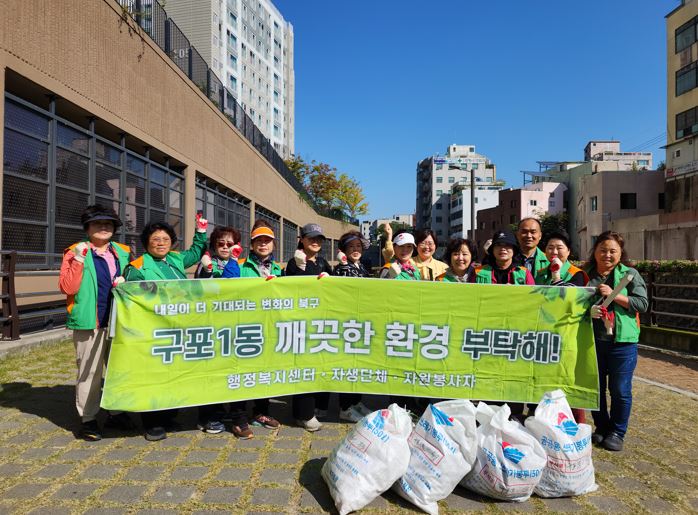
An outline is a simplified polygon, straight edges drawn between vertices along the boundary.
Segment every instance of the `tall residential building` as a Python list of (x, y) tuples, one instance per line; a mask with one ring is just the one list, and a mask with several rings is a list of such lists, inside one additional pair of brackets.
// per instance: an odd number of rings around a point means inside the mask
[(286, 21), (270, 0), (167, 0), (166, 5), (167, 12), (225, 86), (230, 90), (246, 112), (264, 135), (270, 140), (279, 154), (285, 159), (294, 153), (294, 104), (295, 90), (294, 67), (294, 35), (292, 25)]
[[(448, 148), (445, 156), (435, 155), (425, 158), (417, 164), (416, 212), (415, 223), (417, 228), (431, 228), (444, 244), (451, 233), (451, 195), (453, 188), (456, 184), (470, 184), (470, 175), (473, 170), (475, 174), (476, 190), (486, 183), (492, 186), (496, 184), (496, 167), (486, 156), (476, 153), (474, 145), (460, 145), (452, 144)], [(460, 206), (455, 205), (456, 211)]]
[[(697, 143), (698, 129), (698, 0), (683, 0), (680, 5), (666, 16), (667, 42), (667, 133), (666, 156), (666, 213), (693, 212), (692, 219), (696, 221), (695, 213), (698, 209), (698, 147)], [(675, 222), (684, 223), (689, 218), (677, 216)]]

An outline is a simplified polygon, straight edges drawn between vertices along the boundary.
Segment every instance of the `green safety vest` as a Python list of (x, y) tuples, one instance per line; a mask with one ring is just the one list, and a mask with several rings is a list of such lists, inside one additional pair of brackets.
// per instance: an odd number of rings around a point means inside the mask
[[(251, 277), (261, 277), (262, 275), (260, 271), (257, 263), (253, 260), (248, 258), (249, 259), (239, 259), (238, 263), (240, 267), (240, 277), (244, 278)], [(273, 261), (271, 267), (270, 273), (274, 276), (278, 277), (282, 275), (282, 269), (278, 262)]]
[[(475, 282), (482, 284), (494, 284), (492, 278), (493, 273), (491, 265), (484, 265), (475, 269), (476, 278)], [(513, 279), (513, 285), (526, 285), (526, 277), (527, 269), (521, 265), (512, 269), (510, 273)]]
[[(640, 329), (639, 313), (627, 309), (612, 301), (610, 308), (614, 310), (615, 315), (614, 340), (619, 343), (636, 343), (639, 341)], [(613, 289), (617, 285), (620, 279), (631, 269), (620, 262), (613, 270)], [(620, 294), (627, 296), (627, 287), (621, 290)], [(638, 272), (633, 280), (634, 283), (636, 279), (642, 280)], [(597, 295), (597, 300), (601, 298)]]
[[(562, 264), (560, 271), (560, 277), (563, 282), (569, 282), (574, 275), (583, 270), (573, 265), (568, 260)], [(550, 285), (552, 281), (549, 265), (544, 268), (537, 271), (535, 277), (536, 284), (541, 285)], [(588, 279), (584, 282), (588, 282)]]
[[(88, 250), (84, 260), (83, 274), (79, 290), (76, 295), (67, 295), (67, 312), (66, 327), (75, 330), (91, 330), (98, 327), (97, 312), (98, 283), (92, 253)], [(129, 261), (130, 250), (128, 246), (115, 242), (110, 242), (111, 247), (115, 251), (122, 273)], [(64, 253), (71, 252), (79, 243), (75, 244), (64, 250)]]

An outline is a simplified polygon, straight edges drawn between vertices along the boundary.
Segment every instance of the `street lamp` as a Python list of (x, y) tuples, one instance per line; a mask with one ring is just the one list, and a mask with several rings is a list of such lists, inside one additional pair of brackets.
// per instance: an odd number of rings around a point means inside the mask
[[(471, 164), (470, 175), (470, 199), (471, 207), (470, 234), (470, 238), (471, 242), (475, 243), (475, 200), (475, 171)], [(463, 170), (467, 171), (467, 167), (466, 170), (459, 165), (453, 164), (449, 164), (448, 169), (457, 169), (463, 171)]]

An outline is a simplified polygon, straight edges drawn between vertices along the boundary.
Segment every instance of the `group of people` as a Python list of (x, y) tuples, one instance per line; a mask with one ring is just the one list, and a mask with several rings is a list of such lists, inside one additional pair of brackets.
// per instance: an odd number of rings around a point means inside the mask
[[(85, 208), (81, 218), (87, 237), (65, 250), (59, 281), (61, 290), (68, 296), (67, 327), (73, 329), (78, 369), (75, 406), (82, 419), (80, 434), (85, 440), (99, 440), (102, 435), (97, 421), (102, 373), (108, 353), (107, 331), (113, 288), (124, 281), (187, 279), (186, 270), (197, 264), (195, 278), (261, 277), (268, 280), (284, 275), (339, 276), (363, 278), (372, 276), (361, 260), (370, 243), (357, 231), (349, 231), (339, 238), (337, 264), (334, 268), (320, 255), (325, 238), (320, 226), (311, 222), (301, 228), (297, 251), (284, 269), (274, 258), (275, 238), (273, 228), (263, 220), (257, 220), (251, 229), (248, 257), (243, 260), (240, 232), (232, 227), (217, 226), (207, 239), (208, 222), (197, 214), (195, 238), (189, 249), (178, 252), (172, 249), (178, 240), (174, 229), (164, 221), (147, 224), (141, 235), (144, 254), (132, 261), (129, 247), (111, 240), (122, 221), (109, 207), (96, 205)], [(628, 272), (635, 277), (606, 308), (591, 309), (599, 372), (600, 410), (592, 412), (596, 429), (591, 439), (608, 450), (621, 451), (632, 404), (632, 378), (637, 360), (639, 316), (648, 306), (646, 287), (639, 273), (631, 269), (621, 234), (609, 231), (598, 236), (583, 269), (570, 263), (571, 246), (569, 237), (563, 230), (544, 235), (539, 220), (527, 217), (519, 222), (516, 233), (497, 231), (487, 245), (484, 258), (478, 264), (476, 245), (467, 239), (453, 238), (447, 244), (441, 261), (434, 256), (438, 246), (437, 234), (428, 229), (392, 233), (389, 223), (385, 227), (388, 240), (382, 252), (386, 263), (377, 274), (380, 278), (490, 284), (596, 287), (598, 301), (609, 295)], [(250, 426), (279, 427), (279, 422), (269, 414), (269, 399), (257, 399), (250, 420), (245, 401), (199, 407), (199, 428), (208, 433), (221, 433), (229, 422), (234, 435), (242, 439), (254, 437)], [(319, 419), (327, 414), (329, 393), (294, 394), (291, 412), (298, 425), (313, 433), (323, 427)], [(165, 439), (168, 430), (176, 428), (176, 410), (141, 413), (146, 440)], [(358, 394), (339, 394), (340, 419), (355, 422), (370, 412)], [(125, 413), (109, 413), (104, 425), (133, 430), (133, 420)], [(513, 416), (523, 417), (524, 405), (512, 405)], [(584, 422), (584, 410), (574, 411), (578, 422)], [(611, 398), (610, 408), (605, 397), (608, 390)], [(609, 319), (615, 330), (608, 332)]]

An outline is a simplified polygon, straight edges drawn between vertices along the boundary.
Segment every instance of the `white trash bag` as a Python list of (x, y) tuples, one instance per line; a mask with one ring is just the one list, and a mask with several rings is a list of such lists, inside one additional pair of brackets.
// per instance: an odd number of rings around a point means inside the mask
[(545, 393), (535, 412), (535, 416), (527, 419), (524, 425), (542, 446), (547, 454), (547, 465), (540, 482), (535, 489), (535, 493), (542, 497), (560, 497), (581, 495), (597, 490), (592, 455), (591, 433), (592, 429), (590, 425), (576, 423), (565, 395), (561, 389)]
[(475, 460), (477, 446), (476, 423), (476, 409), (469, 400), (449, 400), (430, 405), (424, 413), (408, 438), (411, 456), (406, 474), (395, 483), (392, 489), (424, 511), (432, 515), (438, 515), (438, 501), (447, 497), (470, 470)]
[(477, 430), (478, 441), (477, 458), (470, 473), (460, 482), (463, 486), (475, 492), (495, 499), (520, 502), (525, 501), (530, 497), (541, 478), (547, 459), (545, 452), (540, 444), (519, 422), (509, 420), (510, 410), (508, 405), (491, 407), (480, 401), (477, 410), (477, 420), (480, 424)]
[(412, 430), (412, 422), (408, 412), (394, 403), (387, 408), (373, 412), (357, 422), (341, 443), (331, 452), (321, 471), (322, 476), (327, 484), (338, 511), (342, 515), (361, 509), (391, 487), (407, 470), (410, 458), (410, 452), (407, 440)]

